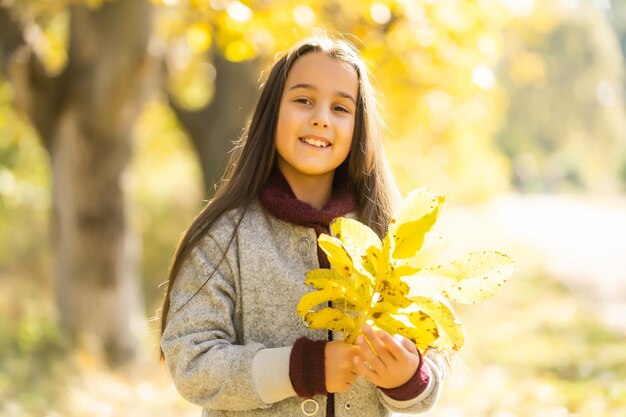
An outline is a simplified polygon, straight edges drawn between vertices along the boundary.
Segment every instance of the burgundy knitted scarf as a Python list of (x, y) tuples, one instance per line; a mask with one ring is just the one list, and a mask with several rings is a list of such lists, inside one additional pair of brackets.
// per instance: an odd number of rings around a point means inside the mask
[[(313, 228), (318, 236), (322, 233), (329, 233), (329, 224), (334, 219), (355, 210), (356, 206), (356, 197), (350, 186), (348, 176), (337, 171), (334, 179), (332, 196), (324, 208), (318, 209), (305, 202), (298, 200), (291, 188), (279, 169), (275, 167), (259, 194), (259, 200), (264, 209), (279, 219), (294, 224)], [(318, 247), (318, 255), (321, 267), (329, 267), (326, 255)]]

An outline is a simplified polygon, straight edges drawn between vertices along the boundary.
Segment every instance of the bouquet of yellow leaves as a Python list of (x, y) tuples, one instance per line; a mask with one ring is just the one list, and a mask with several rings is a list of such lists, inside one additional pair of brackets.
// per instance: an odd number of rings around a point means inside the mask
[[(422, 354), (429, 346), (445, 351), (461, 349), (465, 340), (462, 324), (449, 306), (449, 301), (466, 304), (479, 302), (495, 294), (498, 288), (512, 275), (514, 267), (511, 259), (502, 253), (491, 251), (470, 253), (449, 264), (437, 264), (445, 246), (443, 239), (432, 234), (431, 230), (437, 219), (439, 208), (445, 199), (421, 187), (411, 192), (404, 200), (391, 221), (388, 232), (382, 241), (369, 227), (349, 218), (338, 218), (329, 226), (333, 236), (320, 234), (318, 244), (327, 255), (333, 269), (316, 269), (307, 273), (305, 284), (313, 286), (317, 290), (303, 295), (297, 307), (297, 313), (313, 328), (344, 332), (344, 340), (352, 345), (360, 333), (361, 324), (366, 323), (392, 334), (399, 334), (413, 341)], [(315, 310), (316, 305), (331, 305)]]

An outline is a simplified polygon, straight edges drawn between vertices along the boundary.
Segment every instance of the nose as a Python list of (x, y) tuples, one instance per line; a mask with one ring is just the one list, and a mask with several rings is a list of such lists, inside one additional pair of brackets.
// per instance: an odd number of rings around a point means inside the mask
[(311, 124), (316, 127), (328, 128), (330, 124), (329, 115), (327, 111), (323, 109), (319, 108), (318, 109), (318, 110), (314, 112), (314, 113), (311, 118)]

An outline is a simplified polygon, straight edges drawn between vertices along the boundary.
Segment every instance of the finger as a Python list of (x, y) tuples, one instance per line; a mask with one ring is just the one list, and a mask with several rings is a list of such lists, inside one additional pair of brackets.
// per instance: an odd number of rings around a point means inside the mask
[(356, 368), (360, 374), (368, 380), (376, 385), (379, 385), (379, 377), (377, 373), (372, 369), (366, 365), (362, 358), (356, 355), (353, 359)]
[(401, 341), (385, 332), (379, 336), (381, 340), (385, 345), (386, 348), (390, 353), (396, 361), (404, 361), (409, 353), (402, 344)]
[(392, 359), (391, 355), (385, 345), (380, 339), (380, 335), (387, 333), (383, 331), (375, 332), (370, 326), (363, 324), (361, 327), (362, 331), (367, 338), (375, 352), (383, 361), (383, 362), (387, 362)]
[(358, 354), (358, 348), (359, 347), (355, 346), (356, 349), (349, 355), (344, 358), (342, 358), (342, 360), (338, 366), (339, 369), (347, 373), (353, 372), (354, 370), (354, 365), (352, 359), (352, 358)]
[(351, 385), (356, 381), (357, 375), (356, 373), (351, 373), (347, 375), (346, 382)]
[(345, 387), (343, 391), (344, 392), (348, 392), (352, 386), (356, 379), (356, 376), (354, 379), (346, 380), (345, 383)]
[(409, 339), (405, 337), (400, 335), (396, 335), (397, 339), (398, 340), (399, 340), (404, 348), (410, 352), (415, 354), (419, 354), (416, 346), (414, 342), (413, 342)]
[(357, 338), (357, 346), (359, 347), (358, 356), (364, 361), (368, 362), (371, 366), (377, 372), (381, 372), (386, 369), (386, 366), (379, 356), (377, 356), (367, 343), (362, 335)]
[(385, 364), (389, 364), (392, 362), (396, 362), (405, 359), (406, 353), (404, 349), (400, 343), (392, 336), (388, 332), (380, 330), (382, 331), (375, 332), (382, 346), (381, 350), (384, 354), (380, 355), (382, 359)]
[(342, 385), (337, 387), (337, 389), (333, 392), (336, 393), (346, 393), (350, 388), (351, 387), (350, 384), (345, 383)]

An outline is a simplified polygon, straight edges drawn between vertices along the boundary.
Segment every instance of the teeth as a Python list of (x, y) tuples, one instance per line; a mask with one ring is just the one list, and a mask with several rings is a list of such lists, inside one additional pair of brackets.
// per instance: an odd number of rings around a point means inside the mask
[(305, 143), (318, 147), (324, 148), (328, 146), (327, 144), (319, 140), (317, 140), (309, 138), (301, 138)]

